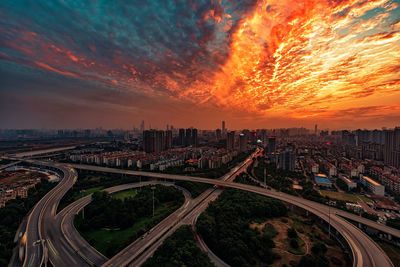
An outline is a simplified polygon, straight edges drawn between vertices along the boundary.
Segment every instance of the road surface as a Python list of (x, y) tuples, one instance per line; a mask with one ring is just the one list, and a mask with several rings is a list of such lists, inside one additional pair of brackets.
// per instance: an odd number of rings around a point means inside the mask
[[(329, 222), (329, 207), (325, 205), (314, 202), (287, 194), (249, 185), (220, 180), (196, 177), (138, 171), (133, 171), (86, 165), (73, 164), (74, 169), (75, 168), (103, 172), (117, 173), (131, 175), (138, 175), (161, 179), (179, 180), (213, 184), (223, 187), (228, 187), (243, 190), (278, 199), (302, 208)], [(354, 266), (374, 266), (378, 267), (393, 266), (390, 260), (380, 247), (370, 238), (364, 233), (356, 227), (336, 214), (351, 216), (351, 214), (330, 207), (330, 220), (331, 224), (346, 240), (349, 244), (353, 254)], [(400, 237), (400, 231), (371, 221), (361, 217), (356, 216), (354, 219), (383, 232), (390, 233), (396, 237)]]
[[(197, 218), (199, 214), (205, 210), (211, 201), (215, 200), (222, 191), (214, 188), (207, 190), (197, 197), (194, 202), (181, 212), (180, 216), (172, 216), (161, 223), (159, 228), (155, 229), (142, 240), (138, 240), (126, 248), (116, 255), (105, 264), (102, 266), (139, 266), (145, 262), (156, 250), (161, 245), (164, 240), (174, 232), (183, 224), (186, 222), (189, 224), (193, 222), (193, 218)], [(233, 181), (240, 173), (244, 172), (251, 163), (253, 157), (258, 156), (261, 151), (257, 149), (255, 152), (237, 166), (233, 168), (226, 174), (222, 176), (219, 180), (224, 181)]]
[[(60, 228), (61, 243), (71, 247), (75, 252), (75, 264), (79, 264), (79, 266), (88, 266), (92, 265), (99, 266), (103, 265), (108, 259), (88, 243), (79, 233), (74, 226), (73, 222), (75, 215), (91, 202), (91, 195), (88, 195), (74, 202), (62, 210), (57, 216), (57, 223), (56, 227)], [(174, 184), (169, 182), (147, 181), (149, 182), (134, 183), (115, 186), (104, 190), (109, 193), (114, 193), (119, 191), (151, 185), (159, 184), (167, 186), (175, 186)], [(177, 210), (170, 215), (169, 216), (180, 214), (181, 210), (188, 206), (192, 200), (190, 194), (186, 189), (176, 186), (180, 190), (184, 193), (185, 201), (180, 209)], [(63, 257), (68, 257), (68, 255), (62, 255), (62, 257), (56, 261), (51, 260), (54, 266), (66, 266)], [(56, 251), (67, 251), (67, 247), (64, 248), (56, 247)], [(153, 228), (157, 228), (158, 225)]]
[[(44, 163), (33, 161), (30, 162), (48, 167), (57, 168), (62, 172), (62, 178), (60, 182), (37, 203), (28, 215), (25, 236), (26, 236), (25, 255), (23, 266), (39, 266), (46, 261), (47, 249), (48, 245), (45, 240), (47, 239), (45, 230), (49, 224), (53, 224), (55, 214), (60, 200), (71, 187), (77, 178), (77, 174), (75, 170), (71, 168), (48, 162)], [(45, 242), (36, 242), (40, 240)]]
[[(318, 216), (326, 221), (330, 221), (331, 225), (346, 239), (352, 251), (354, 262), (354, 266), (393, 266), (391, 262), (387, 256), (377, 244), (364, 233), (352, 224), (342, 218), (341, 216), (353, 216), (353, 215), (321, 204), (287, 194), (249, 185), (236, 183), (228, 181), (188, 176), (125, 170), (94, 166), (74, 164), (71, 166), (47, 162), (29, 161), (27, 162), (40, 163), (44, 166), (58, 168), (63, 174), (63, 178), (57, 186), (38, 202), (29, 215), (27, 220), (26, 237), (27, 242), (26, 249), (26, 257), (24, 262), (24, 266), (39, 266), (46, 258), (47, 253), (55, 262), (59, 256), (64, 260), (72, 262), (67, 265), (77, 266), (74, 260), (74, 253), (68, 250), (59, 252), (55, 248), (59, 243), (55, 241), (59, 233), (53, 232), (51, 224), (56, 223), (55, 216), (59, 201), (72, 186), (76, 179), (77, 175), (73, 168), (120, 174), (137, 175), (160, 179), (188, 181), (212, 184), (222, 187), (226, 187), (239, 189), (278, 199), (302, 208)], [(368, 220), (361, 217), (355, 216), (354, 220), (359, 221), (383, 232), (389, 233), (396, 237), (400, 237), (400, 231)], [(149, 244), (155, 244), (163, 240), (149, 234)], [(146, 254), (152, 253), (151, 249), (147, 249), (136, 255), (136, 260), (140, 261), (140, 257)], [(34, 246), (34, 241), (48, 238), (51, 242), (43, 242), (38, 245)], [(125, 262), (132, 263), (131, 256), (122, 257)], [(243, 167), (243, 164), (232, 169), (232, 173)], [(245, 161), (244, 165), (251, 161)], [(225, 177), (229, 177), (228, 173)], [(329, 212), (331, 215), (329, 219)]]

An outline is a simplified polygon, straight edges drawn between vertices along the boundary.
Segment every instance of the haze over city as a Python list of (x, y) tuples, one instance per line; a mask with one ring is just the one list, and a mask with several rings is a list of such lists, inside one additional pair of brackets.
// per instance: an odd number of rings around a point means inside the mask
[(400, 57), (399, 1), (390, 0), (370, 1), (351, 0), (259, 1), (185, 1), (174, 3), (166, 1), (132, 1), (112, 4), (112, 8), (104, 2), (58, 1), (7, 1), (0, 2), (0, 119), (2, 128), (72, 128), (85, 127), (130, 128), (142, 119), (149, 121), (156, 127), (165, 127), (165, 123), (186, 127), (191, 126), (209, 129), (215, 128), (225, 118), (233, 129), (246, 128), (312, 127), (317, 122), (322, 129), (394, 127), (400, 119), (399, 61)]

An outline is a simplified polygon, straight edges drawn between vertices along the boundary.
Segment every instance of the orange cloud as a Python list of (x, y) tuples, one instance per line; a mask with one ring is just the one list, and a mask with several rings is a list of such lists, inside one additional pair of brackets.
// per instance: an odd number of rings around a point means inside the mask
[(292, 1), (270, 0), (259, 2), (253, 13), (244, 19), (233, 35), (230, 56), (221, 71), (214, 75), (212, 82), (196, 84), (180, 95), (184, 98), (192, 98), (197, 95), (203, 97), (197, 100), (205, 103), (211, 99), (221, 106), (255, 112), (267, 115), (280, 116), (290, 114), (294, 117), (311, 116), (318, 116), (320, 109), (335, 109), (337, 104), (377, 94), (388, 94), (399, 90), (400, 40), (400, 32), (384, 26), (389, 13), (383, 13), (365, 18), (367, 12), (377, 7), (389, 10), (394, 8), (388, 0), (370, 1), (340, 1), (335, 5), (333, 1)]

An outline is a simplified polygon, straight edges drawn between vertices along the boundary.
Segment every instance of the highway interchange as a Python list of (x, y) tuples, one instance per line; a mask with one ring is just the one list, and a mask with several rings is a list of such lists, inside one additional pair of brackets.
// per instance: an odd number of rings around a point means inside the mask
[[(26, 221), (26, 229), (22, 226), (21, 245), (25, 247), (23, 266), (40, 266), (48, 260), (55, 266), (140, 266), (148, 257), (152, 255), (159, 245), (182, 224), (193, 224), (198, 216), (208, 205), (212, 200), (216, 199), (222, 190), (213, 188), (206, 191), (194, 200), (186, 198), (185, 204), (152, 229), (144, 238), (134, 242), (112, 258), (108, 259), (95, 250), (81, 237), (73, 226), (73, 217), (85, 206), (90, 203), (90, 196), (73, 203), (57, 214), (58, 205), (61, 199), (72, 186), (78, 177), (75, 169), (87, 170), (106, 173), (115, 173), (145, 177), (162, 180), (187, 181), (211, 184), (220, 187), (234, 188), (278, 199), (295, 206), (302, 208), (326, 221), (343, 236), (351, 249), (353, 260), (353, 266), (369, 266), (380, 267), (393, 266), (392, 262), (378, 245), (362, 231), (342, 217), (346, 217), (354, 221), (365, 224), (384, 233), (400, 239), (400, 231), (355, 215), (314, 202), (305, 199), (255, 186), (233, 182), (234, 178), (240, 173), (246, 170), (247, 166), (252, 162), (251, 156), (220, 179), (212, 179), (188, 176), (126, 170), (88, 165), (71, 164), (67, 165), (58, 163), (30, 160), (24, 161), (47, 168), (56, 169), (61, 173), (62, 178), (58, 185), (54, 188), (36, 204), (29, 214)], [(118, 188), (122, 190), (135, 185), (129, 184)]]

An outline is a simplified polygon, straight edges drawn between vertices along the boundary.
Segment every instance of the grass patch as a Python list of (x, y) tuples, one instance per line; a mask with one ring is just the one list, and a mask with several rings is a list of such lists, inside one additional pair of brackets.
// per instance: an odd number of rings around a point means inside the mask
[(136, 196), (137, 194), (137, 189), (127, 189), (129, 190), (120, 191), (112, 194), (113, 198), (114, 198), (118, 199), (123, 200), (127, 198), (132, 198)]
[(87, 194), (94, 193), (92, 202), (85, 208), (85, 217), (80, 216), (76, 216), (74, 222), (82, 236), (95, 248), (108, 258), (113, 256), (153, 227), (182, 205), (184, 197), (178, 189), (172, 187), (156, 186), (155, 191), (156, 199), (154, 216), (152, 216), (152, 190), (148, 186), (140, 190), (130, 189), (112, 194), (108, 194), (104, 192), (94, 192), (101, 191), (101, 187), (95, 188), (81, 192)]
[(155, 209), (155, 217), (144, 217), (139, 220), (130, 227), (126, 229), (101, 229), (85, 231), (81, 231), (82, 236), (94, 247), (100, 252), (108, 257), (112, 256), (132, 242), (141, 235), (148, 231), (160, 221), (166, 217), (171, 213), (179, 207), (170, 204), (172, 203), (163, 203), (162, 205)]
[(97, 192), (103, 189), (105, 187), (101, 186), (97, 186), (99, 187), (94, 187), (84, 190), (83, 190), (78, 194), (77, 194), (75, 198), (76, 200), (93, 193), (96, 192)]
[(350, 194), (348, 193), (338, 192), (323, 190), (319, 190), (320, 194), (323, 196), (329, 197), (329, 198), (343, 201), (348, 202), (356, 203), (360, 201), (367, 202), (371, 202), (371, 199), (363, 195)]

